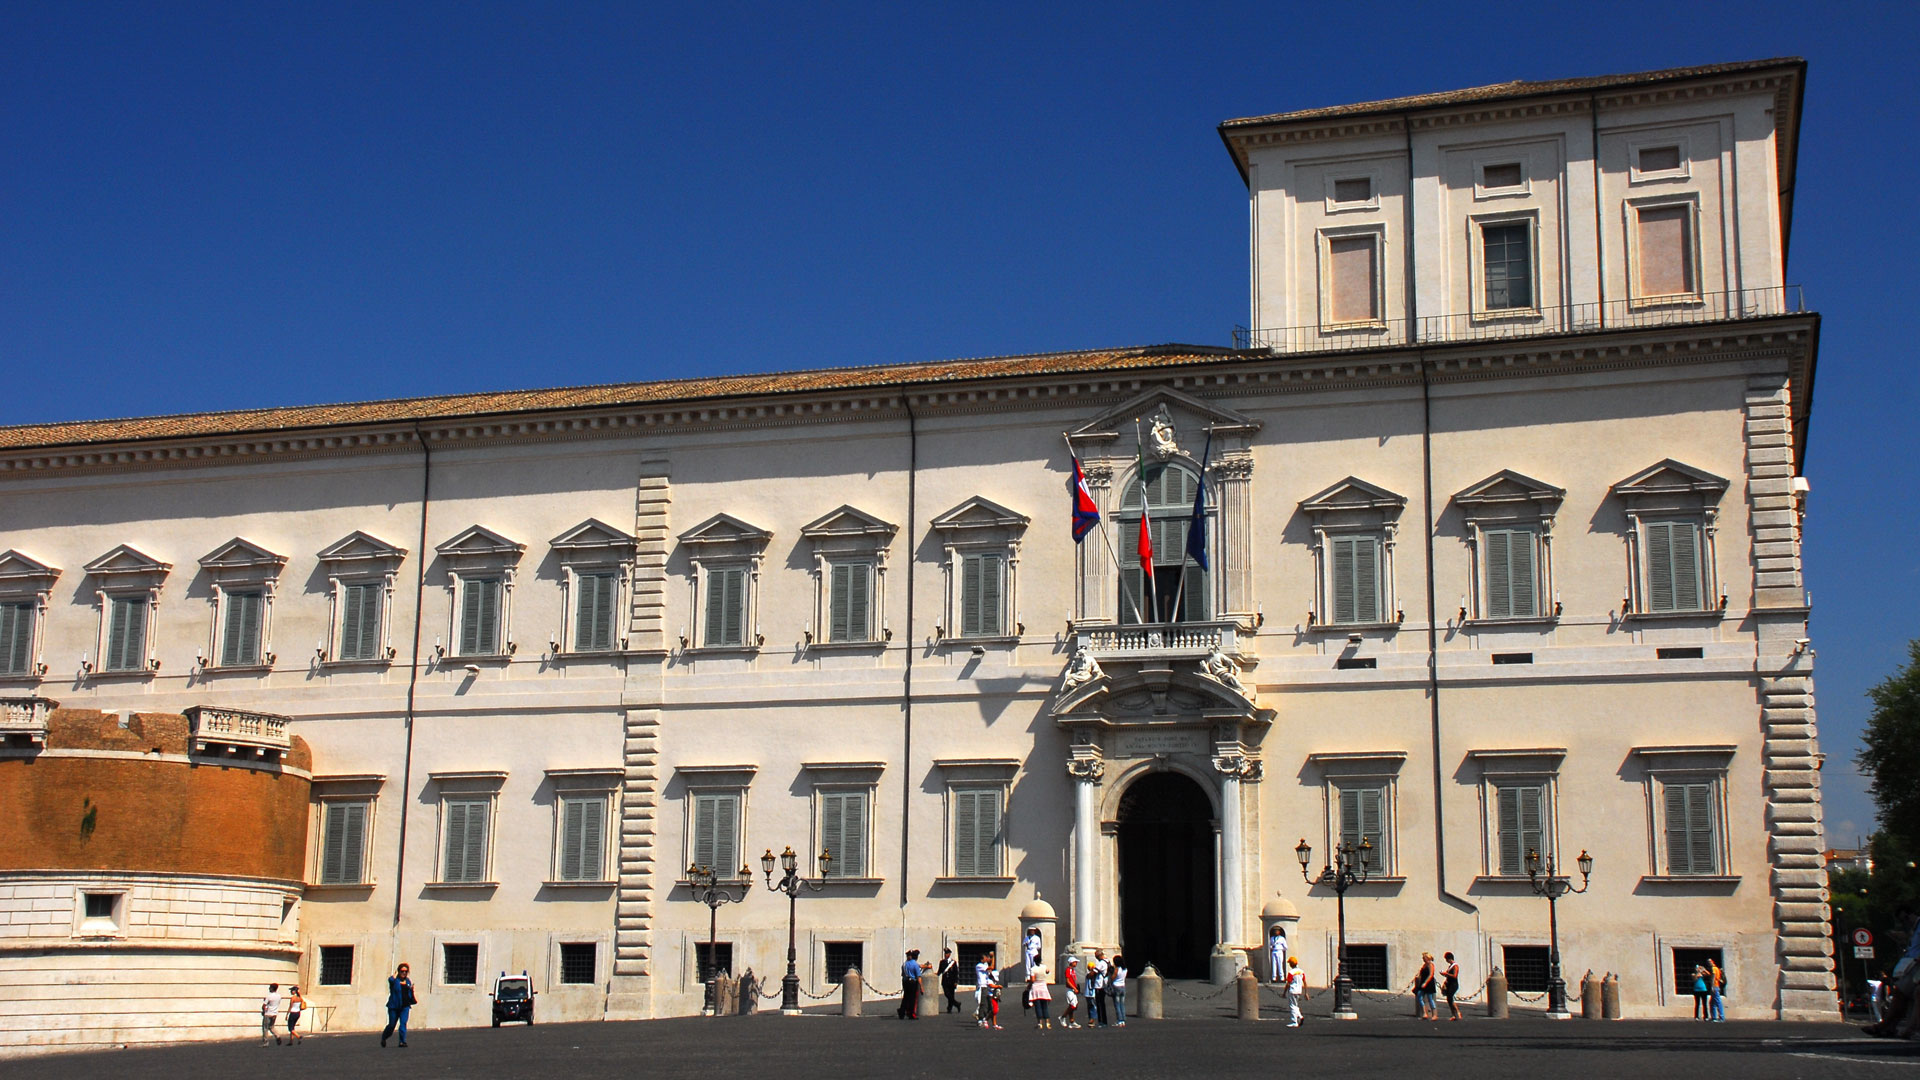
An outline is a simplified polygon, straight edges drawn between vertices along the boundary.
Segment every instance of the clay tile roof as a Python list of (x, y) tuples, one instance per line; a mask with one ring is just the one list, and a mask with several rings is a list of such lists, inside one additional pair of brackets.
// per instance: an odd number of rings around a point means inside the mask
[(1786, 67), (1805, 67), (1804, 58), (1784, 57), (1631, 73), (1540, 81), (1516, 80), (1504, 83), (1368, 102), (1301, 110), (1227, 120), (1219, 126), (1224, 133), (1232, 129), (1453, 106), (1519, 98), (1632, 87)]
[(1025, 376), (1041, 376), (1202, 364), (1243, 355), (1228, 349), (1173, 344), (1165, 345), (657, 381), (242, 410), (0, 427), (0, 451), (277, 432), (579, 409), (674, 404), (758, 396), (912, 387), (918, 385)]

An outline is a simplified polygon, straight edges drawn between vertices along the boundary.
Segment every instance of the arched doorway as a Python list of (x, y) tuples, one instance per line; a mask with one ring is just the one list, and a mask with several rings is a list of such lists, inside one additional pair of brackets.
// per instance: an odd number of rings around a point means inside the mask
[(1121, 946), (1130, 970), (1137, 974), (1150, 962), (1168, 978), (1206, 978), (1215, 935), (1215, 860), (1212, 801), (1195, 781), (1177, 772), (1155, 772), (1136, 780), (1122, 795), (1117, 816), (1117, 835)]

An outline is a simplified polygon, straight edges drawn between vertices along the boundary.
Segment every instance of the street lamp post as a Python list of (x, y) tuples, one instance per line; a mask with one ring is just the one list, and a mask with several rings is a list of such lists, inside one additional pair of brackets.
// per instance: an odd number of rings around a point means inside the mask
[(1558, 875), (1556, 861), (1551, 854), (1543, 860), (1538, 850), (1529, 850), (1525, 857), (1525, 865), (1533, 892), (1549, 900), (1550, 920), (1549, 995), (1547, 1016), (1552, 1019), (1566, 1019), (1571, 1016), (1566, 1007), (1566, 990), (1562, 973), (1557, 928), (1557, 899), (1569, 893), (1584, 893), (1588, 888), (1594, 859), (1584, 848), (1576, 860), (1582, 876), (1582, 885), (1577, 888), (1572, 887), (1570, 877)]
[(1334, 1019), (1358, 1019), (1352, 1005), (1352, 984), (1347, 965), (1348, 958), (1345, 929), (1344, 898), (1350, 886), (1366, 882), (1370, 871), (1368, 864), (1373, 848), (1371, 842), (1363, 836), (1358, 844), (1348, 841), (1333, 845), (1333, 860), (1316, 876), (1310, 876), (1309, 869), (1312, 859), (1312, 850), (1303, 837), (1295, 851), (1305, 880), (1310, 885), (1322, 885), (1333, 889), (1336, 893), (1338, 918), (1338, 970), (1334, 985), (1334, 1009), (1332, 1015)]
[[(796, 964), (796, 941), (795, 902), (802, 886), (817, 892), (823, 888), (822, 882), (803, 880), (798, 874), (798, 858), (789, 845), (777, 859), (785, 875), (778, 883), (771, 878), (777, 858), (768, 848), (761, 860), (768, 889), (785, 893), (789, 898), (789, 936), (787, 952), (787, 970), (782, 982), (782, 996), (781, 1015), (800, 1016), (799, 987)], [(826, 874), (831, 863), (830, 852), (823, 850), (818, 857), (822, 875)]]
[[(715, 992), (717, 973), (716, 949), (717, 933), (717, 911), (723, 905), (742, 902), (751, 888), (750, 867), (743, 864), (740, 868), (737, 882), (720, 884), (719, 873), (714, 868), (700, 865), (690, 865), (687, 869), (687, 878), (694, 891), (694, 897), (710, 907), (710, 927), (704, 979), (706, 987), (705, 1012), (717, 1016), (719, 1004)], [(737, 888), (740, 894), (736, 896), (730, 892), (730, 888)]]

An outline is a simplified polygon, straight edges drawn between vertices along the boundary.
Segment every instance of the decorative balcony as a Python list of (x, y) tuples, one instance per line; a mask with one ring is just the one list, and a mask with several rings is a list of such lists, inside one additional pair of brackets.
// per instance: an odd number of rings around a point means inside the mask
[(38, 697), (0, 698), (0, 746), (23, 745), (42, 747), (46, 745), (50, 714), (58, 702)]
[(1235, 348), (1263, 350), (1280, 354), (1343, 352), (1400, 347), (1456, 344), (1625, 329), (1640, 329), (1764, 318), (1806, 311), (1800, 285), (1555, 306), (1532, 311), (1442, 315), (1329, 326), (1318, 325), (1234, 330)]
[(193, 753), (221, 754), (276, 760), (283, 760), (290, 747), (289, 718), (284, 716), (202, 706), (184, 710), (191, 726)]
[(1230, 656), (1238, 656), (1240, 648), (1238, 623), (1228, 621), (1085, 626), (1076, 628), (1076, 650), (1087, 650), (1094, 659), (1101, 661), (1124, 660), (1197, 659), (1206, 657), (1216, 648)]

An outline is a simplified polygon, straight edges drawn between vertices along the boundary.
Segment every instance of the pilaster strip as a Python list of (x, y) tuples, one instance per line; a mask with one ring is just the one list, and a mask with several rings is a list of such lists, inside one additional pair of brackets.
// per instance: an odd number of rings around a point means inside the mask
[(1815, 713), (1810, 677), (1790, 676), (1762, 680), (1764, 778), (1769, 845), (1770, 880), (1779, 969), (1778, 1008), (1780, 1019), (1825, 1018), (1831, 1013), (1834, 984), (1830, 913), (1824, 894), (1824, 835), (1819, 794), (1820, 779), (1815, 738)]

